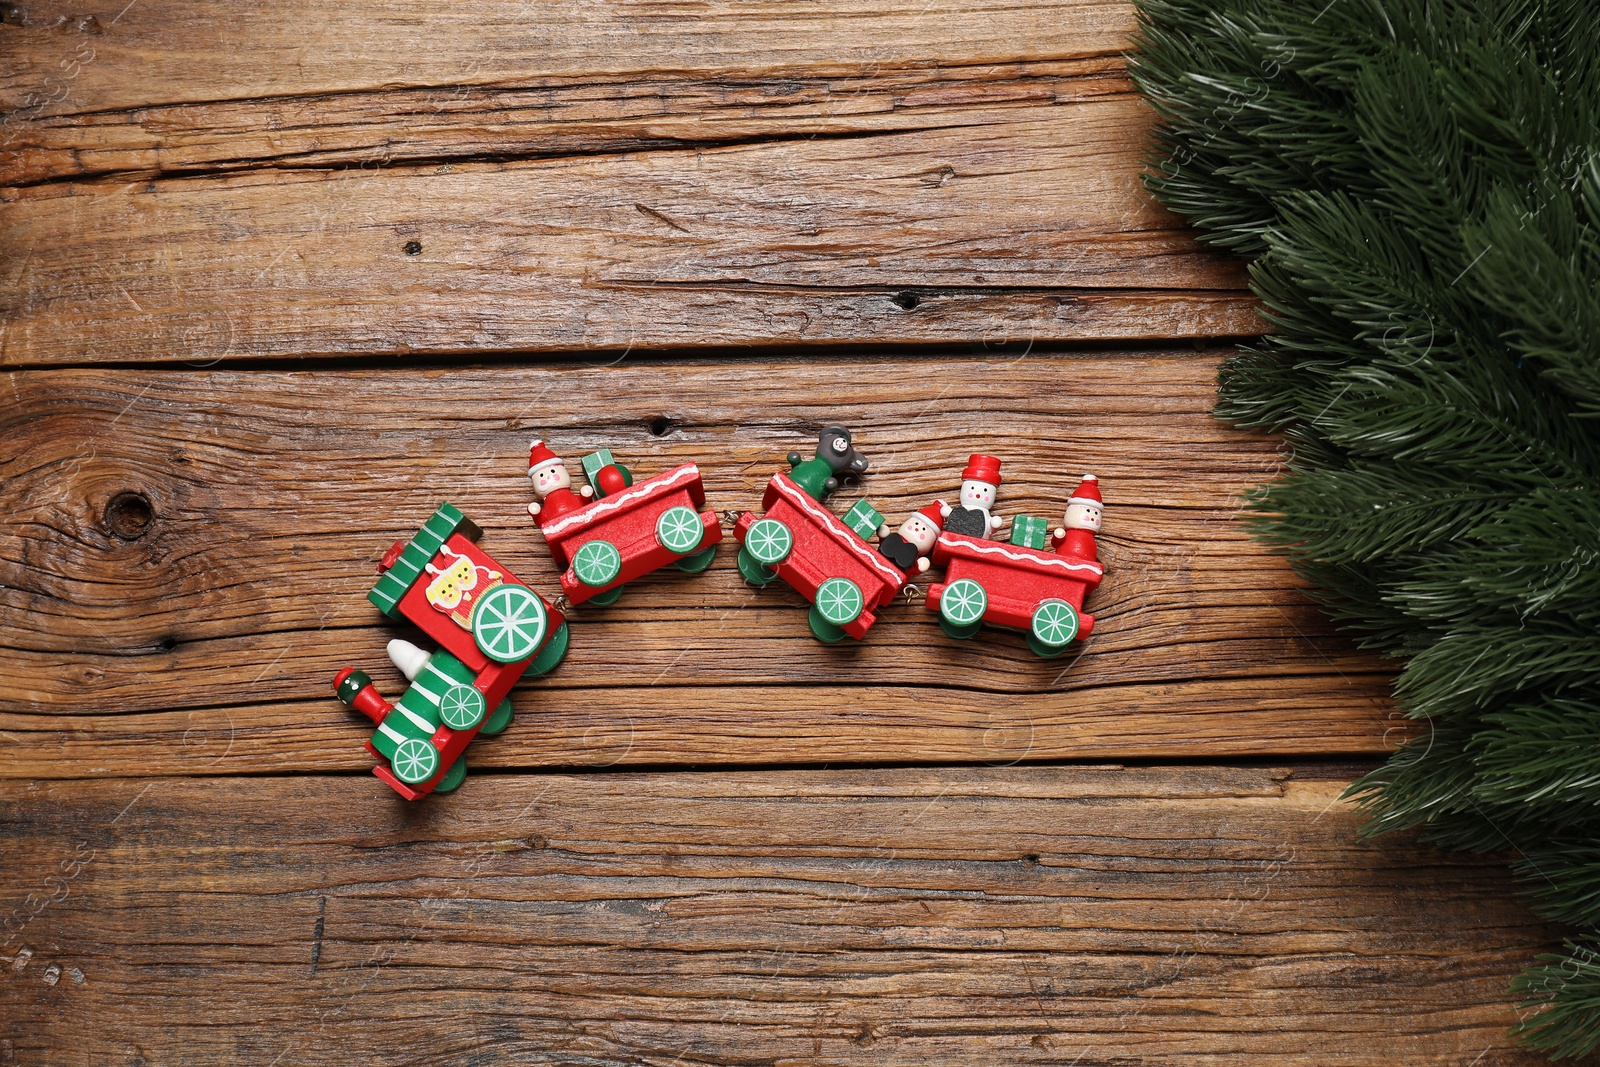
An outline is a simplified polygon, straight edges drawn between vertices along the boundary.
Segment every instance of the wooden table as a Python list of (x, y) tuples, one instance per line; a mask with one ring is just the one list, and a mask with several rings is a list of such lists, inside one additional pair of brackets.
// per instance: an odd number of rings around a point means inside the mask
[[(1110, 1064), (1503, 1065), (1539, 1062), (1510, 1049), (1507, 979), (1557, 936), (1513, 902), (1502, 859), (1437, 853), (1400, 838), (1363, 842), (1340, 790), (1411, 731), (1388, 702), (1386, 666), (1333, 634), (1284, 566), (1235, 522), (1242, 494), (1277, 471), (1279, 442), (1211, 419), (1213, 375), (1234, 341), (1261, 329), (1239, 264), (1206, 250), (1137, 183), (1149, 120), (1118, 57), (1133, 24), (1127, 3), (569, 2), (205, 4), (186, 0), (19, 0), (0, 7), (0, 242), (5, 523), (0, 528), (0, 793), (6, 941), (0, 966), (0, 1064)], [(1100, 474), (1108, 505), (1095, 633), (1080, 657), (1043, 662), (1011, 635), (953, 642), (918, 605), (895, 606), (864, 643), (815, 643), (795, 594), (743, 584), (727, 549), (704, 576), (663, 575), (635, 584), (615, 608), (577, 610), (569, 659), (550, 679), (521, 685), (514, 727), (472, 747), (463, 789), (407, 807), (370, 775), (362, 726), (329, 693), (337, 668), (362, 665), (393, 693), (385, 625), (362, 597), (379, 554), (447, 497), (485, 526), (484, 546), (544, 590), (555, 575), (527, 515), (526, 442), (542, 434), (571, 458), (603, 446), (645, 474), (696, 459), (717, 510), (755, 506), (765, 479), (833, 417), (849, 423), (874, 465), (864, 490), (893, 519), (954, 488), (968, 451), (1004, 457), (1001, 512), (1055, 516), (1083, 470)]]

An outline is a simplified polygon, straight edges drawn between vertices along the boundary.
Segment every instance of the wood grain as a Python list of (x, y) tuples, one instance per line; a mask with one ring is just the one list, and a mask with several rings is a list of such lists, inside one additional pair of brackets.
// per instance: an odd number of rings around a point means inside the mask
[(1391, 842), (1356, 843), (1354, 818), (1336, 799), (1343, 783), (1265, 769), (1108, 767), (494, 777), (482, 787), (406, 808), (372, 778), (0, 784), (7, 940), (0, 989), (8, 1061), (19, 1065), (522, 1062), (609, 1064), (1199, 1064), (1354, 1067), (1428, 1063), (1504, 1067), (1541, 1062), (1511, 1049), (1506, 978), (1555, 937), (1515, 905), (1499, 863)]
[[(739, 579), (730, 551), (698, 578), (671, 572), (634, 584), (614, 609), (579, 609), (569, 659), (551, 678), (520, 687), (518, 729), (471, 752), (473, 766), (1031, 759), (1382, 752), (1405, 735), (1387, 699), (1387, 668), (1334, 638), (1282, 562), (1252, 543), (1233, 519), (1241, 493), (1277, 469), (1271, 440), (1231, 430), (1208, 415), (1216, 355), (1185, 355), (796, 362), (663, 362), (387, 372), (47, 371), (12, 374), (0, 432), (15, 448), (1, 471), (12, 521), (0, 533), (0, 667), (10, 701), (0, 728), (29, 743), (0, 746), (0, 773), (23, 776), (361, 768), (360, 728), (326, 691), (337, 668), (360, 664), (391, 690), (399, 684), (381, 649), (394, 633), (364, 599), (377, 557), (447, 497), (486, 527), (483, 545), (526, 580), (553, 589), (554, 569), (527, 515), (526, 441), (542, 434), (570, 457), (608, 446), (640, 473), (691, 460), (703, 465), (709, 506), (723, 512), (757, 506), (764, 481), (830, 417), (851, 423), (875, 470), (837, 505), (863, 492), (893, 519), (954, 490), (967, 453), (981, 447), (1005, 459), (1001, 512), (1056, 516), (1084, 469), (1100, 474), (1107, 495), (1106, 580), (1089, 604), (1100, 622), (1079, 659), (1040, 661), (1013, 634), (955, 643), (920, 604), (899, 605), (865, 643), (828, 648), (810, 638), (799, 597), (782, 586), (755, 592)], [(130, 540), (111, 532), (112, 500), (131, 492), (150, 502), (151, 524)]]
[[(195, 12), (175, 1), (94, 10), (25, 4), (1, 27), (22, 59), (0, 82), (0, 99), (12, 104), (1, 138), (0, 247), (13, 272), (0, 294), (0, 364), (13, 366), (413, 353), (535, 352), (965, 342), (978, 338), (1084, 342), (1244, 336), (1262, 328), (1236, 262), (1204, 250), (1138, 184), (1150, 112), (1129, 90), (1117, 54), (1132, 23), (1128, 6), (1087, 1), (1054, 8), (1041, 36), (1041, 8), (988, 3), (895, 10), (835, 3), (831, 20), (809, 6), (698, 5), (694, 18), (656, 4), (539, 8), (540, 32), (529, 32), (526, 3), (422, 11), (366, 0), (330, 12), (323, 6)], [(300, 11), (330, 40), (359, 24), (362, 53), (309, 46)], [(184, 10), (194, 33), (159, 32)]]
[(8, 365), (396, 353), (633, 351), (780, 344), (967, 342), (976, 338), (1080, 341), (1250, 334), (1261, 328), (1235, 262), (1202, 249), (1139, 188), (1139, 152), (1147, 119), (1141, 104), (1120, 98), (1067, 105), (1046, 117), (977, 128), (519, 162), (315, 171), (96, 185), (48, 184), (7, 193), (0, 235), (15, 281), (0, 292), (0, 361)]
[[(416, 6), (401, 0), (352, 0), (339, 4), (289, 0), (269, 8), (202, 4), (184, 0), (19, 0), (0, 27), (16, 57), (0, 77), (0, 107), (54, 115), (137, 108), (153, 104), (334, 94), (420, 86), (479, 86), (549, 77), (606, 81), (677, 72), (782, 76), (805, 71), (872, 73), (908, 68), (940, 69), (1046, 59), (1114, 57), (1124, 48), (1133, 25), (1133, 8), (1121, 0), (1078, 0), (1057, 4), (977, 0), (925, 0), (901, 6), (857, 0), (747, 2), (710, 0), (685, 5), (655, 0), (589, 3), (578, 0), (485, 0), (469, 5)], [(64, 69), (57, 61), (81, 41), (91, 44), (95, 57)]]

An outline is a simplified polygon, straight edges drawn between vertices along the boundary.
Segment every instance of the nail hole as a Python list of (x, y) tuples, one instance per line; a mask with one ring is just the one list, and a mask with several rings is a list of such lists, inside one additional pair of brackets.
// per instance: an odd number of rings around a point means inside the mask
[(175, 650), (179, 643), (177, 639), (172, 637), (168, 637), (161, 640), (158, 645), (161, 652), (169, 654)]
[(648, 425), (648, 430), (651, 435), (657, 437), (661, 437), (666, 435), (671, 432), (674, 427), (673, 421), (665, 416), (661, 416), (651, 421)]
[(1025, 865), (1032, 866), (1039, 866), (1041, 861), (1039, 854), (1028, 854), (1022, 857), (1022, 861)]
[(892, 303), (904, 310), (908, 311), (913, 310), (921, 304), (921, 298), (913, 292), (906, 291), (895, 294), (891, 299)]
[(413, 240), (407, 242), (403, 247), (403, 251), (406, 255), (411, 256), (419, 255), (422, 251), (422, 246), (420, 242)]
[(152, 524), (154, 517), (153, 508), (148, 498), (140, 492), (126, 491), (116, 494), (106, 505), (104, 516), (104, 526), (112, 535), (124, 540), (134, 540), (144, 535)]

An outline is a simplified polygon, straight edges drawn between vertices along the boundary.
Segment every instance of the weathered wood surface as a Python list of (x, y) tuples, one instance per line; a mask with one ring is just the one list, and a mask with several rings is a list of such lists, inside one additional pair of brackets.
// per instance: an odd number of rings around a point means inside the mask
[[(1237, 263), (1207, 251), (1137, 185), (1148, 117), (1118, 58), (1134, 22), (1126, 2), (582, 2), (202, 4), (184, 0), (16, 0), (0, 17), (0, 465), (0, 1059), (3, 1064), (698, 1063), (1515, 1065), (1505, 981), (1553, 937), (1514, 903), (1498, 862), (1358, 839), (1339, 790), (1402, 736), (1382, 664), (1334, 636), (1287, 571), (1233, 522), (1239, 495), (1277, 470), (1276, 444), (1208, 417), (1219, 349), (1192, 349), (1262, 328)], [(919, 605), (898, 605), (863, 645), (819, 647), (788, 589), (748, 590), (726, 551), (709, 573), (636, 582), (616, 608), (578, 611), (571, 655), (554, 677), (519, 687), (513, 729), (473, 745), (466, 787), (408, 808), (369, 775), (363, 728), (327, 691), (336, 668), (360, 665), (397, 693), (381, 648), (395, 634), (362, 599), (376, 557), (447, 497), (484, 523), (486, 548), (546, 590), (554, 573), (526, 513), (526, 440), (543, 433), (571, 457), (608, 445), (638, 472), (697, 459), (716, 509), (749, 508), (784, 454), (833, 417), (851, 422), (875, 465), (863, 491), (893, 517), (954, 489), (964, 455), (978, 447), (1006, 457), (1000, 510), (1051, 516), (1084, 469), (1102, 475), (1109, 503), (1097, 632), (1075, 661), (1037, 661), (1014, 635), (953, 643)], [(1063, 767), (1035, 761), (1298, 759), (1298, 767)], [(926, 765), (839, 771), (769, 769), (822, 762)]]
[[(1103, 758), (1383, 752), (1398, 736), (1383, 663), (1340, 642), (1300, 593), (1287, 566), (1248, 539), (1233, 519), (1241, 493), (1277, 469), (1271, 440), (1230, 429), (1208, 415), (1217, 357), (1192, 353), (1161, 356), (533, 366), (426, 372), (37, 371), (11, 374), (0, 430), (14, 452), (1, 469), (13, 519), (0, 534), (0, 660), (9, 700), (0, 728), (22, 742), (0, 747), (0, 773), (15, 775), (155, 774), (364, 767), (360, 725), (328, 693), (339, 667), (360, 664), (393, 693), (400, 681), (382, 654), (392, 627), (364, 599), (378, 557), (448, 497), (486, 528), (482, 544), (528, 582), (555, 590), (554, 567), (528, 516), (527, 440), (542, 435), (571, 458), (606, 445), (640, 474), (692, 460), (702, 465), (712, 509), (758, 508), (763, 485), (791, 447), (810, 453), (816, 428), (833, 417), (848, 421), (875, 467), (838, 505), (864, 493), (893, 519), (956, 489), (967, 453), (980, 447), (1007, 458), (1000, 511), (1057, 517), (1083, 470), (1101, 475), (1109, 510), (1102, 550), (1109, 574), (1090, 602), (1098, 627), (1076, 660), (1038, 660), (1015, 634), (954, 642), (919, 603), (898, 604), (860, 645), (823, 647), (808, 634), (802, 600), (784, 585), (753, 591), (739, 578), (730, 546), (704, 576), (666, 572), (631, 586), (614, 609), (578, 608), (569, 659), (549, 678), (520, 686), (518, 730), (470, 753), (483, 766)], [(148, 524), (117, 536), (125, 493), (149, 502)]]
[[(1236, 262), (1205, 250), (1138, 185), (1149, 112), (1130, 92), (1115, 57), (1132, 22), (1127, 6), (1089, 3), (1050, 8), (933, 5), (894, 13), (841, 4), (831, 20), (812, 8), (698, 7), (692, 17), (651, 3), (602, 15), (536, 11), (548, 34), (507, 31), (533, 15), (525, 4), (400, 9), (370, 0), (338, 8), (208, 9), (194, 33), (170, 33), (180, 3), (140, 3), (117, 12), (27, 4), (0, 26), (20, 58), (0, 87), (10, 106), (0, 160), (0, 240), (11, 273), (0, 292), (0, 365), (409, 353), (636, 351), (752, 345), (907, 344), (991, 338), (1075, 342), (1249, 335), (1261, 327)], [(363, 60), (325, 43), (360, 25)]]
[(1541, 1062), (1510, 1050), (1505, 979), (1553, 936), (1514, 903), (1500, 863), (1404, 845), (1356, 843), (1354, 817), (1337, 799), (1342, 784), (1263, 768), (1043, 768), (496, 777), (469, 791), (407, 808), (370, 777), (0, 784), (0, 855), (20, 908), (9, 915), (0, 983), (6, 1062), (26, 1065), (523, 1062), (606, 1064), (1172, 1064), (1507, 1067)]

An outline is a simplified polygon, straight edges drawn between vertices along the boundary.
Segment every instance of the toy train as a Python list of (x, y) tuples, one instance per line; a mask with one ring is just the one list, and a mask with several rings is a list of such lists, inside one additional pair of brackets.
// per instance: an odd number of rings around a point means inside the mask
[(1088, 637), (1095, 619), (1082, 611), (1084, 596), (1098, 585), (1104, 570), (1099, 563), (978, 538), (941, 533), (936, 544), (933, 563), (946, 567), (945, 581), (929, 586), (925, 602), (928, 609), (938, 613), (942, 628), (953, 637), (965, 639), (975, 636), (985, 623), (1025, 630), (1028, 647), (1040, 657), (1055, 657), (1065, 652), (1073, 641)]
[(467, 773), (463, 752), (477, 734), (498, 734), (511, 722), (510, 690), (526, 672), (545, 673), (561, 661), (568, 645), (568, 629), (563, 614), (475, 544), (482, 531), (446, 501), (411, 539), (396, 542), (379, 563), (380, 576), (367, 598), (391, 619), (411, 621), (442, 647), (430, 654), (403, 639), (390, 642), (389, 655), (411, 682), (405, 694), (392, 705), (381, 696), (366, 673), (346, 667), (334, 679), (334, 690), (343, 703), (369, 716), (377, 725), (366, 747), (379, 762), (373, 773), (408, 801), (457, 788)]
[[(913, 514), (896, 534), (889, 534), (879, 512), (862, 499), (840, 520), (824, 503), (845, 477), (866, 473), (868, 462), (854, 449), (848, 429), (833, 424), (823, 429), (815, 459), (802, 462), (798, 454), (790, 453), (791, 474), (776, 473), (765, 488), (762, 516), (746, 511), (735, 522), (734, 535), (741, 545), (738, 567), (748, 583), (761, 587), (781, 578), (810, 602), (809, 621), (813, 634), (825, 643), (866, 636), (881, 609), (931, 565), (946, 568), (945, 581), (931, 585), (924, 601), (950, 636), (969, 640), (986, 624), (1024, 630), (1030, 650), (1043, 657), (1058, 656), (1091, 632), (1095, 618), (1083, 612), (1084, 599), (1098, 584), (1104, 571), (1096, 557), (1095, 536), (1101, 523), (1097, 478), (1086, 476), (1070, 501), (1062, 526), (1054, 532), (1054, 551), (1046, 551), (1043, 520), (1019, 515), (1010, 545), (989, 536), (1002, 524), (990, 512), (1000, 480), (1000, 460), (974, 453), (964, 473), (957, 507), (940, 501)], [(882, 540), (876, 550), (867, 539), (875, 532)]]
[(603, 449), (582, 460), (587, 485), (574, 494), (565, 464), (539, 439), (531, 445), (529, 475), (539, 500), (528, 508), (540, 526), (553, 559), (564, 569), (559, 581), (570, 603), (608, 605), (619, 599), (626, 584), (670, 564), (687, 573), (698, 573), (710, 566), (723, 533), (715, 512), (701, 510), (706, 498), (698, 467), (690, 462), (635, 483), (631, 473)]
[[(790, 471), (775, 473), (766, 485), (761, 514), (746, 511), (733, 522), (740, 574), (758, 588), (782, 579), (809, 602), (809, 628), (824, 643), (865, 637), (887, 605), (931, 566), (944, 567), (944, 580), (929, 585), (924, 602), (949, 636), (972, 639), (985, 624), (1023, 630), (1029, 648), (1040, 657), (1056, 657), (1092, 632), (1095, 621), (1083, 604), (1103, 576), (1095, 541), (1102, 520), (1098, 481), (1087, 474), (1069, 501), (1063, 524), (1048, 535), (1042, 519), (1017, 515), (1009, 544), (991, 537), (1003, 523), (990, 513), (1000, 478), (1000, 460), (981, 454), (970, 456), (957, 506), (938, 501), (917, 511), (893, 534), (870, 502), (860, 499), (841, 518), (826, 505), (827, 497), (869, 468), (844, 426), (828, 425), (811, 460), (789, 453)], [(568, 645), (568, 624), (560, 607), (545, 600), (475, 544), (482, 531), (445, 502), (412, 538), (394, 543), (367, 598), (390, 618), (413, 623), (441, 646), (431, 654), (404, 639), (389, 642), (389, 656), (411, 683), (399, 702), (386, 702), (365, 673), (346, 667), (333, 680), (337, 696), (377, 724), (366, 747), (378, 762), (374, 773), (408, 801), (459, 787), (466, 772), (465, 749), (478, 734), (498, 734), (511, 722), (510, 690), (526, 673), (545, 674), (561, 661)], [(704, 508), (705, 493), (698, 466), (688, 462), (638, 482), (606, 449), (584, 457), (585, 485), (575, 492), (564, 463), (539, 440), (531, 447), (529, 473), (538, 500), (529, 507), (558, 566), (565, 604), (611, 604), (629, 582), (669, 565), (694, 574), (710, 566), (723, 533), (717, 516)]]

